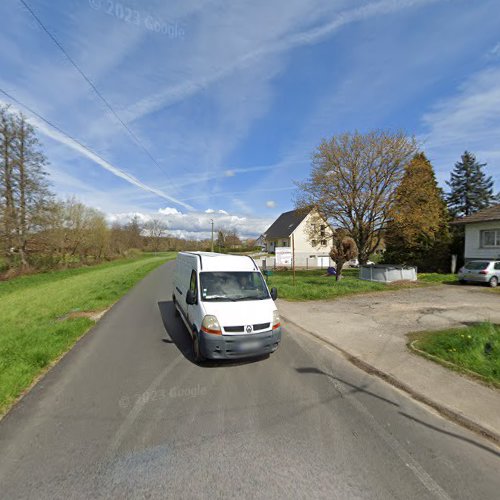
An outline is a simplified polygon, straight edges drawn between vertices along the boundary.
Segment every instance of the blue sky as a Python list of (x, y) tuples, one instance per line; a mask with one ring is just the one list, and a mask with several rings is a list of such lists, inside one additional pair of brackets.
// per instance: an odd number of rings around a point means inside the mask
[[(477, 154), (500, 189), (500, 3), (496, 0), (255, 0), (244, 2), (221, 0), (138, 1), (84, 0), (25, 0), (157, 162), (153, 162), (106, 107), (46, 33), (37, 24), (19, 0), (2, 0), (0, 7), (0, 88), (64, 131), (64, 135), (0, 93), (0, 101), (22, 110), (38, 129), (50, 163), (49, 170), (56, 194), (62, 197), (74, 195), (87, 204), (103, 210), (111, 220), (125, 220), (133, 213), (143, 218), (162, 217), (173, 235), (207, 238), (212, 217), (217, 225), (237, 229), (244, 236), (258, 235), (282, 212), (293, 208), (294, 181), (308, 177), (311, 154), (322, 138), (341, 132), (376, 128), (403, 129), (417, 137), (434, 166), (442, 186), (465, 148)], [(93, 149), (101, 158), (90, 154), (71, 138)]]

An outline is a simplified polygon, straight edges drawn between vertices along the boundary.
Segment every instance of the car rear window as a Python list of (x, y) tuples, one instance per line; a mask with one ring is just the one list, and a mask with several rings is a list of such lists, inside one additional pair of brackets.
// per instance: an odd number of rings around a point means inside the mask
[(485, 261), (474, 261), (472, 262), (468, 262), (465, 267), (470, 270), (482, 270), (489, 266), (489, 262)]

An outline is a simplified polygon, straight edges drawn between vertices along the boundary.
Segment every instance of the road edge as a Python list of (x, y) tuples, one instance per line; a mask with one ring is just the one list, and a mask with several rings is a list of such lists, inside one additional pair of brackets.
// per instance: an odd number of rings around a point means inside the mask
[(357, 367), (370, 374), (374, 375), (395, 387), (405, 392), (415, 400), (428, 406), (437, 411), (440, 415), (485, 438), (491, 441), (496, 445), (500, 445), (500, 435), (439, 402), (434, 400), (423, 394), (415, 390), (392, 375), (368, 363), (337, 345), (329, 339), (306, 329), (281, 314), (281, 318), (284, 322), (289, 324), (300, 331), (317, 339), (329, 345), (338, 351), (347, 360)]

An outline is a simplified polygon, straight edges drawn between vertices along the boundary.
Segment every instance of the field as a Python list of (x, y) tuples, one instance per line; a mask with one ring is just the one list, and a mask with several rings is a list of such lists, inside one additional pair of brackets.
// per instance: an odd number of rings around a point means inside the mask
[(411, 337), (414, 347), (437, 358), (435, 361), (443, 361), (454, 364), (446, 366), (459, 370), (468, 370), (478, 374), (487, 381), (500, 387), (500, 325), (494, 325), (490, 323), (482, 323), (463, 328), (450, 329), (436, 332), (430, 332), (414, 334)]
[(0, 283), (0, 416), (49, 364), (72, 347), (75, 342), (94, 324), (94, 320), (85, 316), (84, 312), (97, 312), (105, 310), (127, 292), (131, 287), (152, 270), (168, 260), (175, 258), (176, 253), (161, 253), (156, 256), (146, 255), (133, 259), (115, 261), (95, 266), (24, 276)]

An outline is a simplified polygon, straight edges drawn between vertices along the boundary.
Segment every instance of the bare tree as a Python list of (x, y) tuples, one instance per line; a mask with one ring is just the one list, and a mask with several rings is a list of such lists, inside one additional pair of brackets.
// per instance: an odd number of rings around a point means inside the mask
[(357, 247), (355, 241), (350, 237), (345, 229), (337, 229), (334, 233), (332, 239), (332, 246), (329, 254), (331, 259), (335, 261), (336, 265), (336, 281), (340, 280), (342, 276), (342, 270), (345, 263), (346, 262), (357, 257), (358, 253)]
[(355, 242), (358, 249), (360, 262), (365, 263), (381, 242), (382, 237), (395, 196), (395, 190), (401, 180), (405, 166), (417, 151), (416, 141), (401, 132), (374, 131), (365, 134), (359, 133), (345, 133), (328, 140), (323, 140), (314, 155), (312, 169), (308, 180), (297, 184), (300, 191), (296, 202), (297, 208), (306, 209), (316, 208), (321, 217), (336, 226), (345, 229)]
[(155, 218), (149, 221), (144, 224), (144, 229), (149, 240), (151, 244), (151, 247), (154, 252), (158, 252), (160, 248), (161, 243), (166, 234), (167, 225), (164, 221)]
[(15, 212), (14, 201), (14, 158), (15, 130), (15, 123), (14, 118), (8, 107), (0, 107), (0, 147), (1, 151), (0, 162), (0, 212), (1, 232), (0, 241), (2, 248), (2, 252), (10, 265), (12, 257), (14, 233)]
[(46, 208), (50, 203), (52, 196), (49, 191), (46, 178), (47, 174), (44, 169), (47, 162), (32, 126), (28, 123), (23, 115), (14, 113), (5, 107), (0, 107), (0, 217), (2, 229), (2, 241), (3, 251), (12, 266), (14, 255), (19, 255), (22, 268), (28, 268), (27, 249), (29, 239), (37, 232), (43, 229), (47, 215)]

